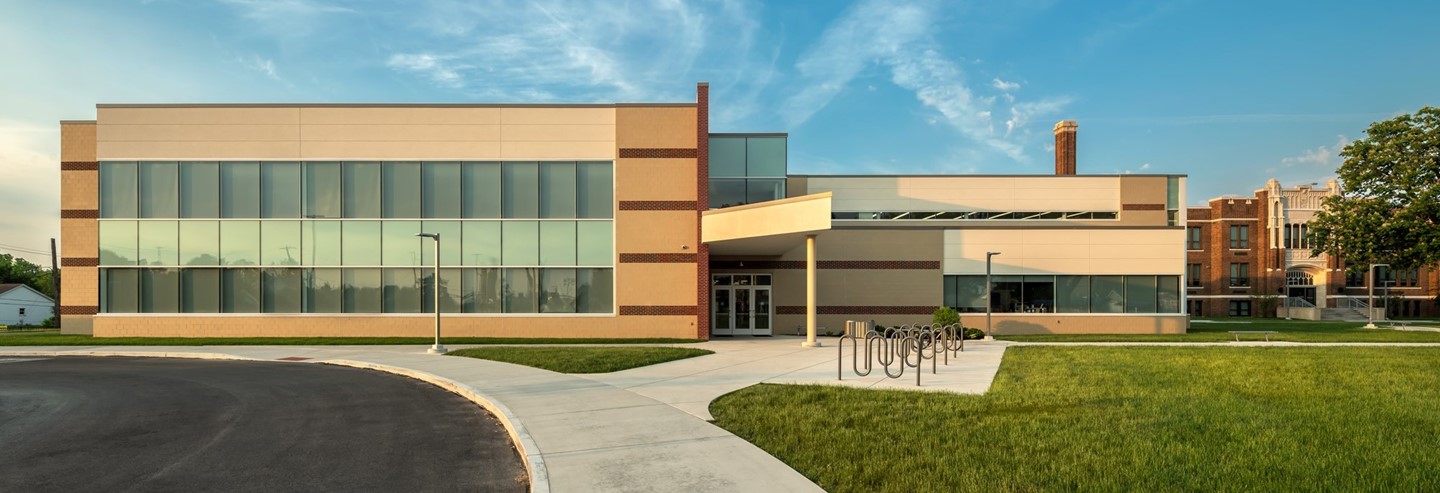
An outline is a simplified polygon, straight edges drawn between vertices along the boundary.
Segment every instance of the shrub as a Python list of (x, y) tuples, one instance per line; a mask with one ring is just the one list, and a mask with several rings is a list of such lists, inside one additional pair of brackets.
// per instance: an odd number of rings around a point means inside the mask
[(963, 329), (963, 334), (964, 339), (973, 340), (983, 339), (984, 333), (981, 329), (968, 327)]
[(932, 325), (938, 327), (959, 324), (960, 320), (958, 312), (952, 308), (948, 307), (941, 307), (933, 312)]

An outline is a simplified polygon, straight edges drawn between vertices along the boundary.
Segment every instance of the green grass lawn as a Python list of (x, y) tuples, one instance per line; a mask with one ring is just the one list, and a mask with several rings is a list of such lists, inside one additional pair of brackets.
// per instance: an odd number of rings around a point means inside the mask
[[(16, 333), (0, 337), (0, 346), (197, 346), (248, 345), (429, 345), (434, 343), (434, 338), (410, 337), (265, 337), (242, 338), (238, 337), (212, 338), (126, 337), (94, 337), (83, 335), (64, 335), (56, 333), (28, 334)], [(570, 338), (494, 338), (455, 337), (442, 339), (443, 343), (451, 345), (468, 344), (661, 344), (702, 342), (694, 339), (664, 339), (660, 338), (638, 339)]]
[(1006, 491), (1440, 491), (1440, 348), (1331, 348), (1022, 347), (1009, 349), (991, 391), (983, 396), (818, 386), (758, 385), (724, 396), (711, 405), (716, 424), (760, 446), (832, 492)]
[(574, 347), (554, 348), (532, 347), (489, 347), (463, 349), (450, 352), (449, 355), (477, 358), (517, 364), (565, 373), (606, 373), (710, 354), (713, 351), (691, 348), (656, 347)]
[[(1440, 343), (1440, 332), (1404, 331), (1385, 329), (1363, 329), (1364, 322), (1313, 321), (1251, 318), (1236, 318), (1232, 319), (1199, 319), (1192, 321), (1187, 334), (1120, 335), (1080, 334), (1004, 335), (1003, 329), (997, 339), (1016, 341), (1041, 342), (1213, 342), (1234, 341), (1234, 336), (1229, 331), (1273, 330), (1280, 333), (1270, 335), (1270, 341), (1307, 342), (1431, 342)], [(1262, 334), (1241, 334), (1241, 340), (1265, 340)]]

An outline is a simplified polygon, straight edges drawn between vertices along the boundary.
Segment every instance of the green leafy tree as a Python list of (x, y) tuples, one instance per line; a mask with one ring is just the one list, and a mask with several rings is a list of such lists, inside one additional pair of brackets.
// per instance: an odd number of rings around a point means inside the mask
[(18, 283), (25, 284), (47, 295), (51, 294), (51, 282), (49, 270), (28, 261), (23, 258), (15, 257), (9, 254), (0, 254), (0, 283)]
[(1389, 263), (1395, 268), (1413, 268), (1440, 262), (1440, 108), (1426, 106), (1417, 112), (1374, 123), (1366, 131), (1366, 136), (1350, 143), (1340, 152), (1343, 162), (1337, 172), (1343, 192), (1325, 199), (1325, 207), (1309, 225), (1314, 241), (1313, 255), (1324, 253), (1344, 258), (1351, 266), (1361, 269), (1371, 263)]

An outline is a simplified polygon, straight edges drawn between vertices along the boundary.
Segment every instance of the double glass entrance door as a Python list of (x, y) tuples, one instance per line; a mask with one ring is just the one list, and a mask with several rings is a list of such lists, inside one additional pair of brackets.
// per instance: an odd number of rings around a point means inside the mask
[(766, 274), (755, 275), (743, 274), (718, 274), (712, 276), (712, 287), (711, 326), (713, 335), (772, 335), (773, 307), (771, 301), (771, 276)]

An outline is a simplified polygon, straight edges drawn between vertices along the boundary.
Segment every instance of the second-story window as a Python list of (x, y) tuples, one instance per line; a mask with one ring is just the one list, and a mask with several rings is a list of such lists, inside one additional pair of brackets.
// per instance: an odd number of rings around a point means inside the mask
[(1249, 272), (1249, 263), (1230, 263), (1230, 279), (1229, 284), (1233, 287), (1246, 287), (1250, 285)]
[(1249, 249), (1248, 234), (1249, 229), (1248, 225), (1232, 225), (1230, 228), (1229, 247), (1232, 249)]
[(1187, 286), (1192, 287), (1197, 287), (1201, 286), (1202, 265), (1197, 263), (1190, 264), (1187, 264)]
[(1187, 227), (1187, 250), (1201, 250), (1201, 227)]

